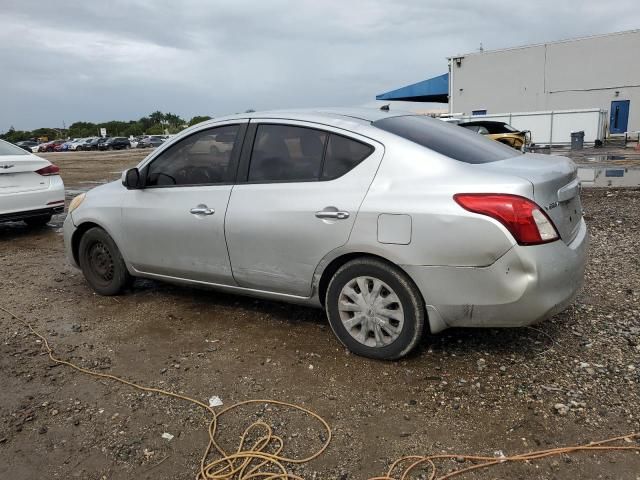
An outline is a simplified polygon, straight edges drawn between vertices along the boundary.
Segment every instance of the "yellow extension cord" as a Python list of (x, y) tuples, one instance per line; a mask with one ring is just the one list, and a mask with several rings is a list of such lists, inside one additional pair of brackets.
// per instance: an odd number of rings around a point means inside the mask
[[(116, 376), (86, 369), (64, 360), (55, 357), (47, 339), (42, 335), (28, 322), (0, 305), (0, 309), (25, 326), (32, 334), (40, 339), (51, 361), (57, 364), (62, 364), (87, 375), (112, 380), (142, 391), (151, 392), (185, 401), (201, 407), (210, 413), (212, 418), (208, 426), (209, 440), (200, 462), (200, 467), (195, 480), (304, 480), (303, 478), (288, 471), (285, 464), (304, 464), (316, 459), (327, 449), (332, 437), (332, 431), (327, 422), (317, 414), (304, 407), (276, 400), (250, 400), (237, 403), (218, 412), (205, 403), (187, 396), (156, 388), (143, 386)], [(288, 408), (302, 412), (317, 420), (327, 432), (326, 440), (319, 450), (307, 457), (299, 459), (291, 458), (281, 455), (284, 448), (284, 440), (279, 436), (274, 434), (271, 427), (263, 421), (254, 422), (244, 431), (237, 449), (234, 453), (226, 453), (215, 440), (219, 417), (237, 408), (249, 404), (270, 404)], [(423, 472), (428, 468), (430, 480), (444, 480), (475, 470), (510, 462), (527, 462), (548, 457), (585, 451), (633, 451), (640, 452), (640, 446), (622, 446), (609, 444), (622, 441), (632, 442), (634, 438), (640, 438), (640, 434), (632, 433), (626, 435), (581, 445), (542, 450), (519, 455), (498, 457), (445, 454), (422, 456), (405, 456), (394, 462), (384, 476), (374, 477), (367, 480), (408, 480), (412, 474)], [(461, 468), (440, 476), (434, 461), (452, 459), (461, 459), (475, 463), (470, 466)], [(247, 445), (248, 437), (262, 431), (263, 433), (251, 446)], [(217, 452), (218, 458), (208, 461), (213, 449)]]

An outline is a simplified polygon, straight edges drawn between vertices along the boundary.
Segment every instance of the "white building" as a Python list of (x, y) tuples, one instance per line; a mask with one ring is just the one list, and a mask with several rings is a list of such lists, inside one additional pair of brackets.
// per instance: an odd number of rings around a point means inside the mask
[(482, 51), (449, 57), (449, 113), (482, 114), (599, 108), (609, 112), (609, 131), (613, 134), (640, 131), (640, 30), (629, 31), (492, 51)]

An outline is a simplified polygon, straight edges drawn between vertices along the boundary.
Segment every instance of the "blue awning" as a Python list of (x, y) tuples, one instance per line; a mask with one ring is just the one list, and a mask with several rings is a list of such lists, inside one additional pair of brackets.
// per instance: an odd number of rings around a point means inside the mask
[(397, 100), (421, 102), (433, 102), (448, 103), (449, 73), (445, 74), (413, 84), (385, 93), (376, 96), (376, 100)]

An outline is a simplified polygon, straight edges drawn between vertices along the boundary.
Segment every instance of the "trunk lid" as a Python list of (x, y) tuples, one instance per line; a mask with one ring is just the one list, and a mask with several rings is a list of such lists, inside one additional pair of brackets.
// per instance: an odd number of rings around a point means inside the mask
[(40, 175), (34, 172), (37, 170), (50, 165), (50, 162), (34, 155), (2, 155), (0, 158), (0, 195), (39, 190), (45, 189), (49, 187), (50, 181), (49, 177)]
[(481, 168), (520, 177), (530, 182), (533, 188), (533, 200), (540, 206), (553, 222), (559, 233), (562, 240), (566, 243), (570, 243), (576, 236), (583, 214), (580, 196), (580, 184), (577, 178), (577, 169), (573, 161), (565, 157), (547, 155), (543, 154), (525, 154), (512, 158), (480, 165)]

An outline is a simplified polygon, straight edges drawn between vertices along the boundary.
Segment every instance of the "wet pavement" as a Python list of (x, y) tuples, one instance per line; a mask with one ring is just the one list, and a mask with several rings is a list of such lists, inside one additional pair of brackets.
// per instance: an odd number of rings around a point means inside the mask
[(640, 150), (634, 146), (624, 147), (609, 147), (595, 148), (591, 147), (580, 150), (571, 150), (567, 148), (560, 148), (539, 152), (569, 157), (578, 165), (578, 176), (584, 188), (597, 187), (609, 188), (614, 187), (640, 187)]

